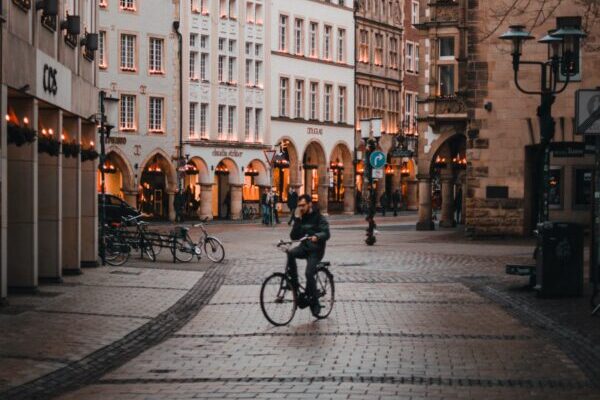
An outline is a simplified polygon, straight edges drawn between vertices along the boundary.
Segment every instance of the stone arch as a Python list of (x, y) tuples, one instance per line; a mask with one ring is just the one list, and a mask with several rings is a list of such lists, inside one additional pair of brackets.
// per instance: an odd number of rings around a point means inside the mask
[(155, 158), (165, 173), (167, 179), (168, 189), (171, 191), (177, 191), (177, 174), (175, 166), (170, 160), (171, 158), (162, 148), (157, 148), (148, 153), (149, 154), (140, 165), (141, 165), (141, 171), (143, 172), (147, 165), (153, 162)]
[(211, 176), (207, 163), (201, 157), (195, 156), (188, 161), (194, 164), (198, 170), (198, 180), (200, 184), (208, 184), (212, 183)]
[(314, 139), (306, 144), (303, 153), (303, 163), (304, 193), (311, 194), (313, 198), (318, 199), (318, 203), (320, 208), (323, 212), (327, 211), (328, 193), (329, 184), (328, 175), (328, 168), (327, 157), (322, 144), (318, 139)]
[(136, 191), (135, 182), (135, 174), (131, 165), (126, 157), (123, 152), (119, 148), (115, 147), (110, 147), (106, 154), (106, 158), (111, 162), (118, 168), (122, 175), (122, 190), (125, 192)]
[(232, 158), (227, 157), (220, 160), (215, 167), (215, 170), (221, 164), (225, 165), (229, 172), (229, 182), (232, 184), (236, 184), (240, 185), (244, 182), (241, 177), (240, 168), (236, 162)]
[[(348, 144), (344, 141), (337, 141), (330, 154), (330, 172), (333, 183), (333, 187), (329, 187), (329, 198), (338, 204), (342, 200), (342, 210), (337, 210), (350, 214), (354, 212), (355, 204), (355, 200), (354, 167), (352, 153)], [(343, 170), (336, 170), (335, 164), (342, 164)], [(333, 204), (329, 204), (329, 208), (333, 211)], [(341, 173), (341, 181), (338, 180), (340, 171)]]
[[(450, 162), (453, 156), (452, 151), (454, 151), (457, 144), (460, 143), (466, 148), (466, 136), (462, 133), (454, 133), (444, 134), (433, 143), (428, 154), (431, 155), (426, 158), (426, 163), (419, 169), (430, 175), (433, 169), (433, 162), (438, 155), (445, 157), (446, 155)], [(419, 162), (421, 165), (421, 160)]]
[(275, 142), (281, 144), (287, 151), (289, 157), (290, 165), (289, 169), (290, 173), (290, 184), (293, 186), (300, 186), (302, 181), (300, 173), (301, 169), (301, 159), (299, 156), (297, 147), (294, 141), (289, 136), (283, 136)]
[(269, 171), (264, 161), (257, 159), (252, 159), (245, 167), (245, 171), (249, 166), (258, 171), (258, 175), (255, 178), (255, 184), (259, 186), (269, 186)]

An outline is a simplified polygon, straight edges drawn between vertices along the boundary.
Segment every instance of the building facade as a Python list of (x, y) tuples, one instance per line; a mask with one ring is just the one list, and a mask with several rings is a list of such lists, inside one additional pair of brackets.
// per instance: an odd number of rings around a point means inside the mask
[(94, 42), (96, 27), (96, 13), (95, 2), (88, 0), (71, 0), (60, 2), (57, 11), (45, 6), (37, 10), (34, 2), (23, 0), (8, 1), (2, 0), (3, 20), (0, 26), (2, 47), (0, 108), (3, 116), (1, 123), (1, 177), (0, 196), (1, 208), (0, 287), (0, 302), (6, 298), (8, 288), (20, 291), (36, 291), (40, 280), (59, 281), (64, 274), (79, 274), (82, 265), (97, 264), (97, 201), (95, 189), (95, 173), (97, 162), (89, 159), (96, 145), (96, 124), (93, 119), (97, 111), (97, 97)]
[[(540, 128), (536, 113), (540, 97), (521, 93), (515, 85), (510, 53), (510, 45), (497, 37), (508, 29), (508, 25), (525, 24), (536, 38), (540, 38), (557, 26), (557, 17), (582, 17), (589, 10), (575, 1), (563, 1), (553, 12), (535, 20), (527, 20), (528, 16), (537, 14), (534, 1), (524, 13), (519, 14), (510, 9), (492, 11), (493, 5), (488, 2), (457, 1), (421, 2), (421, 46), (425, 53), (421, 60), (425, 73), (421, 80), (419, 119), (422, 133), (419, 152), (419, 228), (428, 229), (432, 227), (432, 215), (437, 207), (441, 213), (440, 224), (448, 226), (455, 224), (457, 217), (456, 209), (462, 209), (461, 222), (465, 222), (468, 231), (477, 235), (495, 234), (530, 235), (538, 218), (540, 143)], [(590, 216), (593, 157), (589, 155), (565, 158), (552, 155), (551, 161), (550, 220), (557, 220), (589, 223)], [(600, 60), (597, 50), (599, 28), (595, 22), (597, 18), (580, 18), (583, 29), (587, 30), (588, 38), (583, 41), (579, 59), (580, 72), (571, 81), (564, 92), (557, 96), (553, 108), (556, 132), (551, 142), (582, 142), (583, 138), (576, 134), (574, 120), (575, 90), (596, 88), (600, 81), (600, 73), (596, 66)], [(531, 41), (524, 45), (523, 60), (545, 61), (548, 57), (547, 45)], [(523, 67), (519, 77), (520, 86), (536, 90), (539, 86), (539, 71)]]
[(259, 210), (260, 187), (269, 187), (269, 169), (264, 153), (270, 140), (268, 133), (268, 91), (269, 39), (266, 21), (269, 21), (269, 0), (223, 0), (219, 1), (195, 0), (190, 3), (191, 12), (185, 14), (184, 72), (185, 100), (184, 134), (185, 138), (184, 152), (189, 166), (184, 174), (185, 188), (188, 199), (192, 199), (191, 212), (202, 218), (241, 218), (242, 205)]
[(272, 142), (280, 152), (279, 164), (273, 169), (273, 185), (285, 201), (290, 188), (310, 195), (323, 212), (354, 212), (355, 190), (353, 156), (354, 142), (354, 35), (353, 2), (349, 0), (328, 1), (300, 0), (292, 2), (284, 0), (273, 0), (270, 15), (270, 69), (269, 76), (271, 81), (270, 128)]
[[(418, 67), (418, 40), (412, 24), (414, 10), (411, 1), (358, 1), (355, 15), (356, 23), (356, 107), (355, 118), (357, 154), (364, 154), (364, 145), (361, 141), (360, 130), (360, 121), (365, 119), (382, 118), (382, 136), (379, 142), (379, 149), (387, 155), (388, 159), (384, 177), (376, 183), (377, 200), (386, 192), (390, 195), (397, 190), (401, 191), (403, 207), (416, 210), (417, 197), (416, 170), (411, 157), (392, 157), (393, 151), (405, 135), (417, 135), (415, 122)], [(356, 184), (359, 190), (363, 191), (363, 182), (364, 160), (357, 160)]]
[(178, 39), (172, 22), (179, 20), (179, 5), (175, 3), (166, 3), (155, 0), (102, 0), (99, 4), (99, 40), (98, 63), (99, 87), (107, 92), (109, 96), (119, 99), (118, 125), (112, 131), (106, 142), (107, 161), (105, 166), (106, 192), (118, 196), (142, 211), (158, 218), (174, 218), (173, 200), (177, 189), (177, 175), (176, 171), (178, 152), (180, 96), (179, 79)]

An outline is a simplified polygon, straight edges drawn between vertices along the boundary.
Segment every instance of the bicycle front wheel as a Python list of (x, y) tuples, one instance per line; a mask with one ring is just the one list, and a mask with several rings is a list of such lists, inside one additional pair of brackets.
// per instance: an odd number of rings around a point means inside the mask
[(313, 314), (316, 318), (323, 319), (328, 317), (332, 310), (335, 298), (335, 292), (333, 276), (327, 268), (322, 267), (317, 270), (316, 276), (317, 296), (320, 302), (321, 308), (318, 314)]
[(104, 242), (105, 246), (104, 251), (105, 251), (105, 255), (104, 259), (106, 263), (112, 266), (120, 266), (124, 264), (128, 261), (130, 254), (130, 248), (128, 244), (116, 238), (110, 238), (106, 237)]
[(175, 248), (171, 247), (171, 251), (177, 260), (181, 262), (190, 262), (195, 254), (195, 245), (186, 239), (187, 240), (178, 239), (175, 244)]
[(296, 293), (292, 288), (291, 282), (281, 273), (274, 273), (265, 280), (261, 288), (260, 297), (260, 302), (262, 311), (266, 319), (272, 324), (276, 326), (283, 326), (288, 324), (293, 318), (295, 314), (297, 306), (297, 298)]
[(154, 248), (152, 244), (148, 242), (147, 242), (145, 243), (144, 244), (144, 252), (148, 257), (151, 261), (156, 261), (156, 254), (154, 250)]
[(225, 252), (224, 247), (220, 241), (214, 237), (210, 236), (205, 239), (204, 245), (204, 251), (207, 256), (211, 261), (219, 263), (223, 260), (225, 256)]

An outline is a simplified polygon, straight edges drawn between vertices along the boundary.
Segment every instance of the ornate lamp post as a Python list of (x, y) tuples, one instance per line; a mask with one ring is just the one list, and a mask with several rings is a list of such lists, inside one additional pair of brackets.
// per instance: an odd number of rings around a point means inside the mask
[[(512, 59), (515, 85), (522, 93), (540, 96), (541, 102), (537, 112), (540, 123), (540, 145), (543, 152), (541, 191), (542, 195), (539, 203), (538, 222), (546, 222), (549, 218), (549, 187), (550, 153), (549, 144), (554, 135), (555, 125), (551, 111), (556, 95), (564, 91), (569, 83), (571, 77), (578, 73), (578, 60), (575, 56), (581, 39), (587, 35), (578, 27), (578, 18), (565, 17), (556, 19), (560, 26), (555, 30), (551, 31), (538, 42), (548, 44), (549, 59), (545, 61), (521, 61), (523, 43), (534, 38), (522, 25), (512, 25), (507, 32), (501, 35), (500, 39), (512, 41)], [(540, 90), (536, 91), (526, 90), (520, 86), (518, 78), (519, 69), (521, 65), (534, 65), (540, 67), (541, 76), (540, 80), (541, 84)], [(559, 87), (562, 74), (565, 78), (563, 84)]]
[(101, 176), (101, 202), (100, 225), (100, 255), (102, 262), (102, 266), (106, 265), (105, 257), (104, 238), (105, 232), (104, 228), (105, 224), (105, 217), (106, 213), (105, 209), (106, 205), (105, 184), (105, 166), (106, 162), (105, 141), (105, 136), (107, 139), (110, 135), (110, 131), (116, 126), (118, 113), (118, 99), (108, 96), (105, 91), (99, 91), (100, 113), (100, 126), (99, 130), (100, 134), (100, 152), (99, 161)]
[(368, 119), (360, 121), (361, 131), (361, 139), (364, 141), (365, 145), (364, 171), (368, 181), (369, 205), (368, 213), (366, 219), (368, 225), (365, 243), (370, 246), (375, 244), (376, 240), (374, 233), (376, 226), (374, 219), (376, 208), (376, 198), (373, 174), (373, 167), (370, 162), (370, 155), (376, 150), (381, 134), (381, 126), (382, 120), (380, 119)]

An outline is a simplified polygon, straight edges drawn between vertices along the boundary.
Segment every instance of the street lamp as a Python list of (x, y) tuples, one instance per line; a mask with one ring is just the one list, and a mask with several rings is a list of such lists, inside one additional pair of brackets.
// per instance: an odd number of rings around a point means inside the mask
[(119, 99), (108, 96), (106, 92), (102, 90), (99, 92), (100, 112), (100, 154), (99, 159), (101, 178), (101, 204), (100, 227), (100, 254), (103, 266), (106, 265), (104, 244), (106, 207), (105, 182), (105, 166), (106, 162), (105, 139), (110, 136), (110, 131), (117, 125), (118, 109), (118, 105)]
[(365, 243), (370, 246), (375, 244), (376, 240), (374, 233), (376, 226), (374, 219), (376, 208), (376, 197), (374, 185), (373, 171), (373, 167), (370, 162), (370, 155), (376, 150), (381, 134), (381, 128), (382, 118), (377, 118), (375, 119), (366, 119), (360, 121), (361, 133), (361, 138), (365, 144), (365, 148), (364, 171), (368, 181), (369, 205), (368, 213), (366, 219), (368, 223), (366, 238)]
[[(551, 112), (556, 95), (564, 91), (569, 83), (571, 77), (578, 73), (576, 53), (581, 39), (587, 36), (579, 27), (580, 19), (575, 17), (557, 18), (558, 28), (551, 31), (538, 42), (548, 44), (548, 61), (522, 61), (521, 57), (523, 49), (523, 43), (534, 38), (522, 25), (512, 25), (506, 33), (503, 34), (498, 38), (512, 42), (512, 57), (515, 85), (522, 93), (541, 96), (541, 103), (537, 110), (540, 123), (540, 146), (543, 153), (541, 193), (538, 216), (538, 222), (546, 222), (549, 218), (549, 208), (550, 150), (549, 145), (554, 135), (555, 125)], [(520, 65), (534, 65), (540, 67), (541, 75), (541, 88), (537, 91), (526, 90), (519, 85), (518, 74)], [(559, 89), (559, 83), (561, 75), (565, 76), (564, 82)]]

